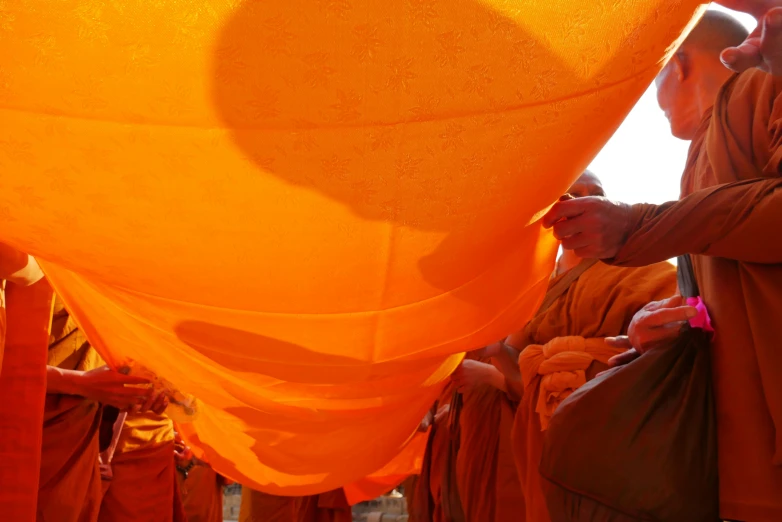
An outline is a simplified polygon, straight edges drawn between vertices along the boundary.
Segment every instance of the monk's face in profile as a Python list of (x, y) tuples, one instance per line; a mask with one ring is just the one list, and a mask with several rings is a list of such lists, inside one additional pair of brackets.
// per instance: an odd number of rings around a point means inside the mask
[(692, 76), (684, 74), (682, 59), (680, 55), (675, 55), (659, 74), (655, 81), (657, 89), (657, 99), (660, 107), (669, 121), (672, 135), (683, 140), (692, 140), (699, 126), (703, 115), (700, 110), (700, 105), (696, 97), (697, 90), (693, 84)]

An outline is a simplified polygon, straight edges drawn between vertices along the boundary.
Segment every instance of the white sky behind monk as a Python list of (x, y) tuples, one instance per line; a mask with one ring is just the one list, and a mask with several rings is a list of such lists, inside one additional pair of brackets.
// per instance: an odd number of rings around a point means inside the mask
[[(653, 83), (611, 139), (591, 164), (589, 169), (599, 176), (610, 199), (630, 203), (659, 203), (678, 199), (680, 178), (684, 167), (689, 143), (674, 138), (670, 133), (668, 121), (657, 105), (655, 88)], [(751, 16), (730, 11), (719, 6), (713, 6), (712, 9), (731, 13), (751, 31), (755, 26), (755, 21)]]

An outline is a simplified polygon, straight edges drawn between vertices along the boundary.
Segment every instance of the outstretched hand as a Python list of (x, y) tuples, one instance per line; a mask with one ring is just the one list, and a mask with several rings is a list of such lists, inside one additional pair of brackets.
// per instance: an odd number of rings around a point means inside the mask
[(138, 386), (150, 384), (148, 380), (137, 376), (125, 375), (113, 370), (108, 366), (103, 366), (98, 368), (80, 373), (76, 380), (75, 387), (75, 394), (100, 403), (110, 405), (122, 410), (128, 410), (147, 403), (153, 395), (151, 388)]
[(635, 314), (628, 329), (628, 335), (608, 338), (604, 341), (612, 347), (627, 350), (624, 352), (611, 358), (608, 363), (610, 368), (625, 365), (652, 349), (676, 338), (684, 324), (690, 319), (697, 315), (697, 311), (694, 307), (686, 305), (686, 300), (678, 295), (667, 299), (649, 303)]
[(543, 218), (542, 223), (543, 227), (553, 229), (554, 236), (560, 240), (564, 249), (573, 250), (577, 257), (587, 259), (607, 259), (615, 256), (624, 244), (630, 231), (631, 221), (631, 205), (614, 202), (598, 195), (558, 201)]
[(720, 0), (716, 2), (725, 7), (752, 15), (757, 20), (758, 24), (756, 28), (743, 43), (736, 47), (728, 48), (722, 51), (721, 58), (726, 67), (736, 72), (742, 72), (754, 67), (776, 76), (782, 75), (782, 1), (776, 0)]

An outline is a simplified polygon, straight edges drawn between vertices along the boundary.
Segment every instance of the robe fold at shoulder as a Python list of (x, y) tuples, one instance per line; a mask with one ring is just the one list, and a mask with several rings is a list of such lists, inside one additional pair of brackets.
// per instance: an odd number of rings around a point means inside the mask
[[(44, 412), (43, 437), (38, 505), (38, 520), (42, 522), (53, 520), (60, 522), (93, 522), (97, 519), (102, 493), (98, 462), (99, 446), (98, 436), (102, 409), (100, 404), (82, 397), (68, 395), (47, 393)], [(104, 364), (66, 309), (56, 296), (49, 340), (47, 365), (64, 369), (85, 371), (96, 368)]]
[[(520, 365), (525, 384), (524, 395), (516, 413), (512, 434), (513, 450), (526, 506), (526, 520), (530, 522), (550, 522), (538, 466), (542, 452), (543, 438), (539, 402), (544, 376), (537, 365), (535, 374), (528, 374), (530, 365), (524, 363), (527, 347), (538, 352), (540, 347), (560, 338), (578, 338), (596, 340), (625, 333), (634, 314), (648, 302), (672, 296), (676, 291), (676, 271), (672, 264), (662, 263), (642, 268), (618, 268), (599, 263), (588, 269), (577, 279), (543, 312), (536, 315), (521, 332), (508, 337), (506, 343), (522, 351)], [(577, 366), (558, 368), (570, 379), (575, 372), (582, 372), (581, 384), (606, 367), (607, 353), (603, 348), (599, 356), (590, 358), (589, 364), (582, 366), (582, 357), (575, 357)], [(566, 274), (562, 274), (550, 282), (550, 290)], [(565, 387), (559, 392), (573, 392)], [(586, 354), (583, 348), (577, 356)]]
[(662, 205), (634, 205), (632, 234), (612, 262), (618, 265), (640, 265), (658, 260), (661, 255), (693, 254), (694, 273), (716, 331), (712, 344), (712, 362), (717, 414), (720, 482), (720, 516), (725, 519), (767, 522), (782, 520), (782, 353), (778, 326), (782, 317), (782, 244), (777, 237), (782, 221), (782, 146), (782, 80), (753, 69), (731, 78), (720, 90), (713, 110), (707, 113), (691, 145), (682, 183), (682, 200)]

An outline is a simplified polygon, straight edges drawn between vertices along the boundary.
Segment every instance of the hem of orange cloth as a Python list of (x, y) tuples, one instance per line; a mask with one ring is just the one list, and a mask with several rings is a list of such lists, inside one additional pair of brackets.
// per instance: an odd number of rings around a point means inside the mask
[[(726, 501), (720, 501), (720, 518), (723, 520), (728, 520), (740, 522), (777, 522), (782, 521), (782, 505), (775, 506)], [(782, 501), (782, 497), (778, 500)]]

